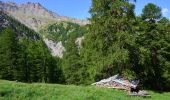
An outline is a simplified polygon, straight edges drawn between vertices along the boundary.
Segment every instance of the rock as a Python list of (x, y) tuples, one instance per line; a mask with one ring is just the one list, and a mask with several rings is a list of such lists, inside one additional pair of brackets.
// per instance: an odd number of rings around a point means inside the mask
[(49, 49), (50, 49), (51, 53), (53, 56), (58, 56), (56, 57), (62, 58), (63, 57), (63, 53), (66, 51), (64, 46), (63, 45), (61, 41), (57, 43), (56, 43), (53, 41), (46, 38), (44, 38), (44, 41)]
[(149, 95), (149, 93), (147, 91), (141, 90), (137, 93), (140, 95)]
[(132, 96), (136, 96), (147, 97), (151, 97), (151, 95), (149, 95), (149, 93), (147, 91), (141, 90), (138, 92), (131, 92), (127, 95)]
[(77, 38), (75, 42), (79, 49), (82, 48), (82, 41), (84, 40), (84, 36)]

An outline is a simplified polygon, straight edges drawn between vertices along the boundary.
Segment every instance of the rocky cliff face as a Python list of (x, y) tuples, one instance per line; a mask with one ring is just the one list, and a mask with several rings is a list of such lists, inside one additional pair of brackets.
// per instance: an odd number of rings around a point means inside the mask
[(87, 21), (80, 20), (67, 17), (63, 16), (61, 16), (53, 12), (48, 10), (40, 4), (38, 3), (33, 3), (29, 2), (24, 4), (19, 4), (21, 5), (11, 2), (4, 2), (0, 1), (0, 9), (4, 11), (6, 13), (18, 20), (22, 23), (29, 27), (30, 28), (36, 30), (34, 31), (39, 31), (39, 29), (51, 23), (62, 21), (68, 21), (80, 24), (80, 25), (84, 25), (87, 24)]
[(49, 49), (50, 49), (51, 53), (53, 56), (58, 56), (56, 57), (62, 58), (63, 57), (63, 53), (66, 51), (64, 46), (63, 45), (61, 41), (57, 43), (53, 41), (46, 38), (44, 38), (44, 41)]

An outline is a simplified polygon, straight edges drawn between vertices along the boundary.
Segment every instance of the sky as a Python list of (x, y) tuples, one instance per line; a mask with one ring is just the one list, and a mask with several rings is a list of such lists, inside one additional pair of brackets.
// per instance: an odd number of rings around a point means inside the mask
[[(73, 17), (71, 18), (85, 19), (90, 17), (90, 14), (88, 12), (90, 8), (91, 4), (91, 0), (0, 0), (3, 1), (9, 1), (19, 3), (19, 4), (28, 2), (32, 2), (39, 3), (45, 7), (49, 10), (50, 10), (60, 15), (64, 16)], [(157, 5), (162, 8), (162, 10), (163, 16), (168, 17), (170, 20), (170, 0), (137, 0), (136, 4), (135, 2), (136, 7), (135, 11), (136, 15), (140, 15), (142, 11), (142, 10), (147, 3), (153, 3)]]

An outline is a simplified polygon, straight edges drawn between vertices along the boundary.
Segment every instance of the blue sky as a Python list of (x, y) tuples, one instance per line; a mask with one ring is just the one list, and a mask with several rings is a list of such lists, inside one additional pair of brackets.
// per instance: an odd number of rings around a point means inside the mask
[[(44, 6), (48, 9), (59, 14), (60, 15), (66, 16), (74, 18), (85, 19), (89, 17), (91, 15), (88, 12), (89, 9), (91, 5), (91, 0), (0, 0), (3, 1), (10, 1), (18, 3), (33, 2), (38, 2)], [(135, 11), (137, 15), (140, 15), (143, 8), (147, 3), (153, 3), (161, 7), (162, 9), (163, 15), (169, 18), (170, 20), (170, 0), (137, 0), (136, 4), (136, 8)]]

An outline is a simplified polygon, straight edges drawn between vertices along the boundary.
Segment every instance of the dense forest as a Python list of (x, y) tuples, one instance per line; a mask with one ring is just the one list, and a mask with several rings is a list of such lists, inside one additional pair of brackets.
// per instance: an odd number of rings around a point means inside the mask
[(51, 56), (49, 51), (39, 35), (32, 30), (28, 28), (14, 19), (8, 16), (2, 12), (0, 12), (0, 20), (1, 24), (0, 37), (0, 65), (0, 78), (3, 79), (14, 80), (26, 82), (60, 82), (60, 79), (62, 74), (60, 69), (58, 65), (59, 60), (58, 59)]
[[(118, 74), (130, 80), (134, 80), (136, 79), (140, 81), (141, 87), (149, 89), (162, 90), (170, 90), (170, 22), (167, 18), (162, 16), (161, 8), (154, 4), (150, 3), (144, 7), (140, 16), (136, 16), (134, 12), (136, 0), (92, 0), (92, 4), (89, 13), (91, 14), (91, 18), (89, 18), (90, 24), (83, 26), (69, 22), (58, 23), (51, 25), (45, 30), (40, 31), (40, 36), (36, 33), (18, 22), (2, 13), (0, 16), (0, 25), (4, 19), (8, 20), (11, 24), (6, 27), (0, 26), (0, 72), (0, 79), (16, 80), (26, 82), (43, 82), (54, 83), (73, 84), (80, 85), (78, 84), (88, 85), (92, 83), (116, 74)], [(52, 57), (48, 49), (42, 40), (43, 36), (57, 42), (62, 41), (66, 49), (63, 58)], [(76, 45), (75, 40), (84, 35), (84, 39), (82, 42), (82, 47), (80, 48)]]

